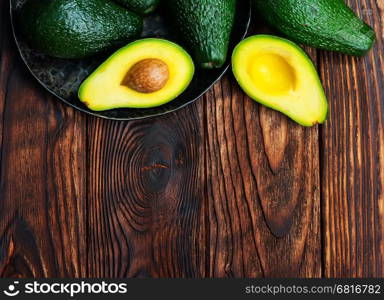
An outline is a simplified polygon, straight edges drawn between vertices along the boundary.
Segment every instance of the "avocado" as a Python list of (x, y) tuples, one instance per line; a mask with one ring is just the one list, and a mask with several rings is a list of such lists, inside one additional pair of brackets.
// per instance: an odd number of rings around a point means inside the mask
[(236, 8), (236, 0), (166, 0), (168, 5), (168, 9), (170, 16), (174, 21), (175, 27), (179, 32), (180, 36), (189, 48), (195, 61), (200, 67), (209, 69), (222, 67), (226, 60), (230, 38), (234, 23)]
[(268, 35), (257, 35), (248, 38), (239, 43), (234, 50), (232, 58), (232, 66), (235, 77), (242, 88), (249, 97), (264, 105), (283, 113), (298, 123), (304, 126), (311, 126), (325, 121), (327, 114), (328, 106), (326, 97), (317, 72), (311, 60), (301, 48), (291, 41), (277, 37)]
[(159, 4), (159, 0), (114, 0), (117, 2), (131, 10), (138, 13), (143, 15), (148, 14), (154, 11), (158, 5)]
[(173, 42), (161, 39), (148, 38), (136, 41), (122, 48), (112, 55), (89, 76), (81, 85), (78, 94), (79, 98), (89, 109), (97, 111), (118, 108), (146, 108), (158, 106), (166, 103), (174, 99), (186, 89), (192, 80), (194, 73), (194, 67), (193, 60), (185, 50)]
[(255, 8), (268, 23), (287, 37), (296, 42), (322, 49), (360, 56), (365, 54), (372, 46), (375, 40), (375, 34), (372, 28), (358, 18), (350, 8), (341, 0), (254, 0)]
[(143, 21), (141, 17), (134, 13), (129, 11), (109, 0), (28, 0), (26, 4), (22, 7), (19, 20), (21, 30), (30, 44), (34, 47), (51, 56), (62, 58), (80, 58), (93, 55), (110, 49), (114, 47), (119, 47), (142, 33)]

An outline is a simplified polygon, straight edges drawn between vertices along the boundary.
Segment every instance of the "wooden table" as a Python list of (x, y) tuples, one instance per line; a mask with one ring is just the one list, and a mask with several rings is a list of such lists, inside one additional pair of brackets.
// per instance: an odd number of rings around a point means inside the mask
[(0, 6), (0, 165), (0, 275), (7, 277), (241, 277), (279, 276), (300, 277), (384, 277), (384, 19), (384, 2), (380, 0), (347, 1), (375, 29), (379, 38), (374, 49), (364, 58), (356, 58), (313, 50), (309, 51), (316, 62), (330, 102), (329, 118), (325, 125), (308, 128), (300, 127), (280, 114), (260, 106), (243, 94), (230, 73), (197, 102), (178, 112), (157, 118), (128, 122), (108, 121), (85, 115), (59, 102), (36, 83), (21, 62), (11, 37), (8, 14), (8, 1), (2, 0)]

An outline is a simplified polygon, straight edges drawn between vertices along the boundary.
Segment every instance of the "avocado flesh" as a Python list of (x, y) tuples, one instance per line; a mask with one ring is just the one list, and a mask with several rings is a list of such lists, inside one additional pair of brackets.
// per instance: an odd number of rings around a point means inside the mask
[(375, 33), (371, 27), (358, 18), (350, 8), (341, 0), (253, 0), (255, 5), (256, 11), (273, 27), (282, 33), (287, 37), (296, 42), (322, 49), (360, 56), (365, 54), (372, 46), (375, 40)]
[(232, 31), (235, 17), (236, 7), (236, 0), (166, 0), (168, 5), (168, 10), (170, 11), (170, 15), (174, 20), (175, 27), (179, 32), (181, 37), (190, 50), (195, 61), (200, 67), (209, 69), (222, 67), (226, 60), (230, 38)]
[[(178, 45), (166, 40), (150, 38), (136, 41), (122, 48), (112, 55), (89, 76), (81, 85), (78, 94), (80, 100), (85, 103), (88, 108), (95, 111), (107, 110), (117, 108), (147, 108), (159, 106), (168, 102), (174, 99), (186, 89), (192, 80), (194, 73), (194, 65), (192, 59), (186, 51)], [(124, 79), (131, 68), (139, 62), (149, 58), (152, 59), (158, 59), (167, 64), (169, 71), (169, 78), (165, 86), (158, 91), (151, 93), (141, 93), (136, 91), (123, 83)]]
[(298, 123), (304, 126), (311, 126), (325, 121), (327, 114), (328, 106), (326, 97), (317, 72), (312, 62), (302, 49), (292, 42), (281, 38), (267, 35), (256, 35), (243, 40), (235, 49), (232, 58), (232, 65), (234, 74), (239, 84), (249, 97), (264, 105), (283, 113)]
[(141, 17), (108, 0), (28, 0), (24, 7), (22, 8), (19, 20), (21, 29), (29, 43), (34, 47), (51, 56), (62, 58), (81, 58), (89, 56), (105, 51), (114, 47), (118, 47), (139, 36), (142, 32), (143, 22)]
[(118, 3), (119, 3), (124, 6), (133, 11), (143, 15), (148, 14), (154, 11), (158, 5), (159, 4), (159, 0), (114, 0)]

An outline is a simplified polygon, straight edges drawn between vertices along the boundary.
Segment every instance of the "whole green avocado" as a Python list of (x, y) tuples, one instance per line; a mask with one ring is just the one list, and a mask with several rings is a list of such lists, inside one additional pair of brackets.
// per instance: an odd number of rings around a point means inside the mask
[(137, 37), (142, 33), (143, 21), (141, 17), (108, 0), (28, 0), (26, 4), (22, 7), (19, 18), (20, 27), (28, 42), (34, 47), (51, 56), (62, 58), (81, 58), (89, 56), (120, 46)]
[(372, 46), (375, 40), (375, 33), (372, 28), (357, 17), (351, 9), (347, 6), (343, 0), (253, 0), (255, 5), (256, 10), (267, 22), (270, 25), (292, 40), (307, 45), (322, 49), (360, 56), (365, 54)]
[(140, 14), (148, 14), (154, 11), (158, 5), (159, 4), (159, 0), (114, 0), (117, 2), (127, 7), (127, 8)]
[(236, 0), (167, 0), (168, 9), (170, 13), (170, 17), (173, 18), (175, 28), (179, 31), (180, 36), (188, 47), (195, 61), (200, 67), (209, 69), (222, 67), (226, 60), (230, 39), (233, 28), (236, 10)]

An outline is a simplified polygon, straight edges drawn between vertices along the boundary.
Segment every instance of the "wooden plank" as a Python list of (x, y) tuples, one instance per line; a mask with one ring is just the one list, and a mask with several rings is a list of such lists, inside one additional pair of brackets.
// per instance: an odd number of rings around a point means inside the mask
[(362, 18), (375, 28), (378, 40), (373, 50), (365, 58), (356, 58), (330, 53), (322, 53), (320, 57), (322, 73), (330, 103), (329, 119), (322, 131), (322, 186), (324, 233), (324, 274), (328, 277), (384, 277), (384, 150), (384, 59), (383, 28), (384, 4), (382, 0), (369, 0), (347, 1)]
[[(12, 64), (14, 60), (14, 51), (11, 51), (10, 41), (9, 34), (6, 33), (10, 31), (9, 23), (2, 21), (0, 31), (0, 137), (2, 137), (3, 127), (4, 107), (7, 87), (9, 75), (12, 68)], [(6, 1), (0, 2), (0, 12), (1, 20), (9, 20), (7, 11), (8, 5)], [(2, 147), (2, 138), (0, 138), (0, 151)], [(0, 156), (0, 165), (1, 163), (1, 154)]]
[(175, 277), (194, 276), (196, 271), (191, 256), (192, 239), (191, 234), (197, 226), (200, 198), (198, 194), (200, 189), (197, 175), (199, 158), (198, 151), (200, 135), (196, 108), (192, 105), (182, 111), (165, 116), (141, 121), (121, 122), (92, 119), (89, 125), (89, 188), (88, 218), (89, 252), (88, 267), (90, 276), (123, 277)]
[(11, 35), (8, 14), (8, 1), (1, 1), (1, 19), (0, 23), (1, 37), (0, 113), (2, 130), (0, 204), (0, 276), (9, 277), (76, 277), (85, 276), (86, 246), (85, 235), (85, 181), (85, 116), (60, 103), (46, 92), (34, 81), (17, 55)]
[(320, 207), (318, 136), (317, 126), (309, 129), (298, 126), (281, 114), (258, 105), (243, 94), (232, 78), (227, 77), (206, 95), (206, 106), (202, 113), (205, 124), (204, 129), (204, 176), (201, 181), (206, 190), (203, 200), (204, 205), (201, 214), (205, 221), (203, 229), (206, 240), (206, 248), (201, 244), (200, 253), (207, 257), (206, 276), (223, 277), (229, 276), (242, 277), (321, 277)]

